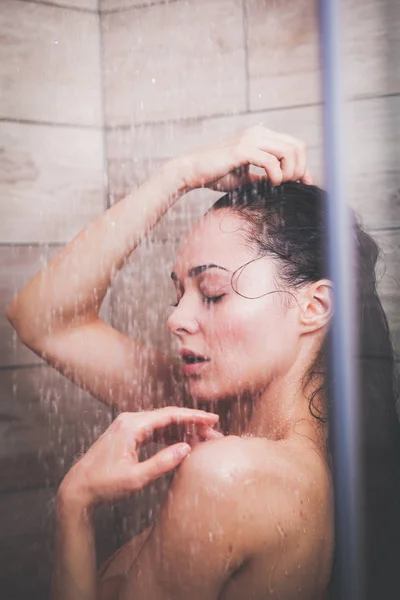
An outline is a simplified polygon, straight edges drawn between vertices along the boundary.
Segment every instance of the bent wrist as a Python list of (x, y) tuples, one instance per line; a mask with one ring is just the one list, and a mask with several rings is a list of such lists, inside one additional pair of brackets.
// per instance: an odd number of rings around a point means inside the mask
[(90, 497), (87, 491), (81, 486), (72, 480), (68, 479), (68, 475), (62, 482), (57, 492), (55, 501), (56, 503), (56, 513), (59, 518), (69, 518), (70, 516), (81, 519), (86, 519), (90, 518), (94, 507), (94, 502)]
[(163, 165), (162, 164), (161, 170), (162, 176), (170, 183), (174, 186), (178, 195), (183, 195), (195, 188), (193, 184), (193, 166), (192, 161), (189, 155), (182, 155), (170, 160)]

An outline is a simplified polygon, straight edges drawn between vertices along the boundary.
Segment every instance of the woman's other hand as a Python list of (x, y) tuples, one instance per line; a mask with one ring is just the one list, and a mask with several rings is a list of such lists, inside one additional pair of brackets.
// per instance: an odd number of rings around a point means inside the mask
[[(154, 480), (178, 466), (190, 451), (191, 447), (200, 441), (223, 436), (213, 429), (218, 420), (218, 415), (199, 410), (176, 407), (169, 407), (147, 412), (121, 413), (79, 461), (69, 471), (59, 488), (58, 497), (62, 505), (72, 504), (83, 510), (88, 510), (99, 504), (117, 500), (138, 491)], [(147, 460), (139, 462), (137, 451), (141, 445), (148, 441), (161, 440), (166, 441), (185, 440), (163, 449)]]
[[(272, 185), (278, 185), (286, 181), (301, 181), (307, 184), (313, 184), (311, 176), (306, 165), (306, 146), (304, 141), (285, 134), (274, 132), (261, 125), (257, 125), (242, 132), (213, 144), (200, 148), (180, 158), (184, 166), (186, 184), (189, 189), (204, 187), (227, 192), (247, 183), (268, 179)], [(249, 169), (253, 165), (265, 170), (265, 174), (254, 173)]]

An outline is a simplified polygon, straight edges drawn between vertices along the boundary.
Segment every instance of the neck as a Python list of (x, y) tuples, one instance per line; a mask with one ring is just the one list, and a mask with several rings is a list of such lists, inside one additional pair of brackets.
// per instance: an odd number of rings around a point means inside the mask
[[(256, 395), (247, 395), (212, 407), (220, 416), (220, 425), (223, 433), (233, 435), (263, 437), (273, 440), (286, 440), (299, 438), (299, 436), (305, 437), (322, 448), (326, 446), (328, 432), (327, 425), (319, 421), (311, 414), (309, 406), (309, 396), (322, 384), (322, 379), (318, 377), (304, 389), (303, 375), (306, 369), (303, 361), (299, 360), (291, 367), (290, 371), (278, 376), (263, 390)], [(323, 407), (323, 400), (318, 393), (314, 401), (318, 409)]]

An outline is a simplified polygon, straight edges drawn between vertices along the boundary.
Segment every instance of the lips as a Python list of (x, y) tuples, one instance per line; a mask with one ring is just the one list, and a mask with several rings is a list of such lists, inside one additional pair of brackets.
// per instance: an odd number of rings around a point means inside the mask
[(179, 350), (179, 354), (181, 358), (185, 364), (190, 364), (197, 363), (206, 362), (210, 360), (209, 358), (205, 356), (188, 349), (184, 349)]
[(179, 352), (181, 358), (183, 362), (182, 369), (185, 375), (189, 376), (193, 375), (197, 375), (201, 373), (205, 369), (207, 364), (211, 360), (206, 356), (200, 354), (186, 348), (182, 348)]

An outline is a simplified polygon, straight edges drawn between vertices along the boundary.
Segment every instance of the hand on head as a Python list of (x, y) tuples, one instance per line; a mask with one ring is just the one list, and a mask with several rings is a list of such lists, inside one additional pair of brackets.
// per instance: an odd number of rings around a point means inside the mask
[[(252, 182), (268, 179), (273, 186), (278, 185), (286, 181), (300, 181), (307, 184), (314, 183), (306, 165), (306, 146), (304, 141), (285, 134), (274, 132), (261, 125), (257, 125), (216, 143), (197, 149), (184, 157), (187, 173), (186, 182), (189, 189), (201, 187), (207, 187), (215, 190), (228, 192), (242, 185)], [(258, 174), (251, 171), (252, 165), (264, 170), (264, 174)]]

